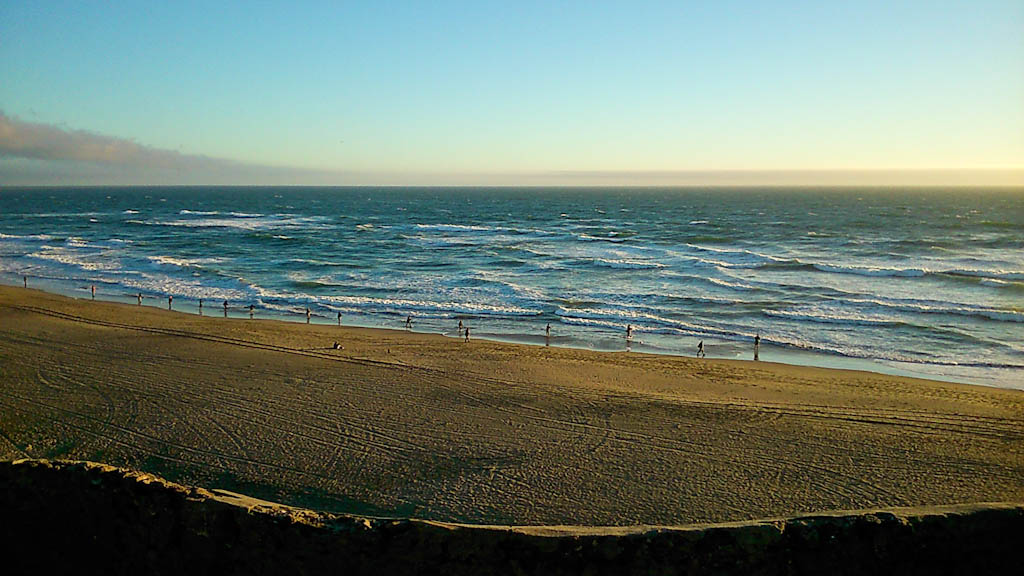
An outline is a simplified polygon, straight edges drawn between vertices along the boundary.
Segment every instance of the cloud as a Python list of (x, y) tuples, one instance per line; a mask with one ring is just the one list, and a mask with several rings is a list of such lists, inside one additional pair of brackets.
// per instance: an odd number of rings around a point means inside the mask
[(73, 130), (47, 124), (30, 122), (9, 116), (0, 111), (0, 185), (307, 185), (341, 185), (359, 182), (365, 175), (356, 172), (337, 170), (319, 170), (295, 167), (262, 165), (147, 146), (134, 141), (83, 130)]
[(0, 184), (147, 184), (256, 183), (269, 177), (275, 184), (286, 183), (292, 178), (306, 175), (304, 170), (253, 165), (228, 159), (192, 154), (147, 146), (134, 141), (81, 130), (71, 130), (47, 124), (23, 121), (0, 112)]
[(236, 162), (199, 155), (182, 154), (176, 151), (149, 147), (130, 140), (122, 139), (82, 130), (69, 130), (45, 124), (28, 122), (10, 117), (0, 111), (0, 153), (17, 157), (46, 160), (62, 160), (103, 164), (145, 166), (163, 169), (182, 169), (200, 166), (238, 166)]

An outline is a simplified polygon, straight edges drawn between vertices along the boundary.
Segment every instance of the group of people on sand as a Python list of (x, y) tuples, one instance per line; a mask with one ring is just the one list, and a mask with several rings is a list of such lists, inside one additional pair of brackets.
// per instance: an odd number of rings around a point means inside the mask
[[(753, 360), (759, 360), (759, 353), (760, 337), (759, 333), (755, 334), (753, 341), (754, 343), (754, 353)], [(703, 340), (698, 343), (697, 350), (697, 357), (702, 358), (706, 357), (706, 355)]]
[(463, 321), (459, 319), (458, 328), (458, 333), (460, 336), (464, 335), (464, 342), (469, 342), (470, 338), (470, 328), (468, 325), (464, 325)]
[[(466, 343), (470, 341), (470, 327), (459, 319), (458, 326), (458, 335), (463, 336)], [(759, 360), (760, 334), (756, 333), (753, 340), (754, 346), (753, 360)], [(626, 330), (627, 350), (629, 350), (633, 340), (633, 328), (631, 324), (627, 324)], [(706, 353), (703, 340), (699, 340), (696, 356), (700, 358), (706, 357)], [(549, 322), (545, 328), (545, 345), (550, 346), (551, 326)], [(405, 321), (405, 329), (411, 331), (413, 322), (413, 316), (408, 314)], [(311, 323), (311, 309), (306, 305), (305, 310), (306, 324)], [(229, 303), (226, 299), (223, 303), (224, 318), (228, 316)], [(248, 308), (250, 320), (254, 318), (255, 305), (250, 304)], [(199, 299), (198, 305), (199, 315), (203, 315), (204, 299)], [(173, 295), (168, 295), (168, 310), (173, 309)], [(92, 299), (95, 300), (96, 292), (96, 285), (91, 285), (90, 290)], [(138, 305), (142, 306), (143, 295), (140, 291), (137, 295)], [(337, 314), (337, 323), (341, 327), (342, 314), (339, 310)], [(27, 276), (24, 276), (24, 285), (27, 289)], [(340, 349), (339, 345), (335, 341), (335, 348)]]
[[(753, 358), (755, 361), (759, 359), (760, 335), (758, 331), (753, 338), (754, 348)], [(627, 325), (626, 330), (627, 350), (631, 350), (630, 345), (633, 339), (633, 328), (631, 325)], [(706, 358), (706, 353), (703, 340), (698, 341), (696, 357), (701, 358)], [(547, 328), (548, 332), (550, 336), (550, 323)]]

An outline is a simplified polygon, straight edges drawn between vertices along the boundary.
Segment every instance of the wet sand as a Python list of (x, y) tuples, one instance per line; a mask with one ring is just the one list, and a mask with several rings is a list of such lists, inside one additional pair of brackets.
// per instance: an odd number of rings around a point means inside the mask
[(533, 525), (672, 525), (779, 517), (827, 510), (1024, 501), (1024, 392), (855, 372), (755, 362), (598, 352), (456, 339), (396, 331), (190, 315), (148, 307), (79, 300), (4, 285), (0, 290), (0, 458), (62, 458), (90, 460), (152, 472), (177, 482), (230, 490), (294, 505), (351, 513), (473, 523)]

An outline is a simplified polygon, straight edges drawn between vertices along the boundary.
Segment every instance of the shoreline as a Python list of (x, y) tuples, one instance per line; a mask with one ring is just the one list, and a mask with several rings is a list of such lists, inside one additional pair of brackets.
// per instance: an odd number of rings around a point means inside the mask
[[(1024, 390), (1024, 380), (989, 379), (976, 376), (930, 373), (921, 368), (938, 365), (918, 364), (832, 354), (823, 351), (799, 349), (762, 342), (759, 362), (773, 362), (786, 365), (830, 369), (862, 371), (877, 374), (987, 387)], [(591, 351), (605, 353), (624, 352), (641, 353), (680, 358), (697, 358), (689, 355), (647, 344), (640, 337), (627, 345), (625, 338), (589, 342), (560, 335), (553, 337), (548, 344), (543, 334), (532, 336), (525, 333), (513, 334), (490, 332), (473, 327), (472, 338), (501, 343)], [(708, 359), (752, 361), (753, 345), (737, 341), (723, 340), (710, 336), (704, 339)], [(30, 287), (47, 293), (85, 301), (91, 301), (87, 284), (82, 286), (80, 281), (35, 277), (44, 287)], [(364, 328), (439, 335), (454, 340), (462, 340), (454, 331), (403, 329), (401, 315), (395, 315), (395, 326), (374, 322), (354, 323), (346, 322), (353, 314), (343, 315), (342, 328)], [(298, 306), (290, 313), (266, 307), (257, 307), (254, 320), (272, 320), (302, 325), (304, 316)], [(174, 312), (199, 316), (198, 299), (181, 297), (174, 301)], [(119, 296), (99, 292), (96, 301), (134, 306), (135, 296), (126, 293)], [(330, 317), (314, 312), (310, 324), (322, 326), (339, 326)], [(229, 307), (228, 318), (248, 319), (248, 307)], [(222, 318), (222, 309), (217, 301), (206, 307), (204, 316)], [(166, 310), (163, 306), (151, 304), (155, 299), (162, 298), (166, 303), (166, 296), (146, 295), (142, 307)], [(612, 341), (622, 341), (622, 345), (618, 347), (606, 344)], [(3, 282), (0, 286), (22, 287), (16, 284)], [(367, 318), (379, 318), (379, 315), (360, 315)], [(67, 284), (80, 284), (70, 289)], [(943, 366), (952, 371), (956, 366)], [(480, 321), (486, 323), (486, 317), (481, 317)], [(450, 320), (457, 322), (457, 317)]]
[(0, 458), (58, 458), (96, 461), (161, 475), (172, 481), (249, 494), (253, 497), (333, 512), (481, 524), (663, 525), (734, 521), (843, 509), (954, 504), (984, 501), (1024, 501), (1024, 395), (1021, 391), (774, 363), (551, 348), (474, 340), (467, 344), (440, 335), (388, 330), (202, 317), (146, 307), (77, 300), (40, 291), (2, 286), (0, 290), (0, 366), (4, 366), (0, 400)]

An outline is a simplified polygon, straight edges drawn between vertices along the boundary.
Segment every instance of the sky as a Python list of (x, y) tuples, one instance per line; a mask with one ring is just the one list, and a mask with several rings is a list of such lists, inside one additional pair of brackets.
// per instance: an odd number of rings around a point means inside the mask
[(492, 185), (690, 185), (723, 184), (1024, 185), (1024, 4), (1021, 0), (802, 2), (775, 1), (651, 2), (220, 2), (33, 2), (0, 2), (0, 185), (101, 184)]

